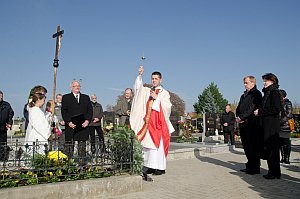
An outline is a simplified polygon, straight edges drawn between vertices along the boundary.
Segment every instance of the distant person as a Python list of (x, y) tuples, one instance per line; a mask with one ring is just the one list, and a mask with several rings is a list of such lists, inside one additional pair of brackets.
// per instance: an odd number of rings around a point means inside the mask
[(287, 98), (287, 94), (285, 90), (279, 90), (281, 95), (282, 103), (282, 108), (280, 116), (280, 133), (279, 131), (280, 143), (281, 160), (280, 162), (284, 164), (290, 164), (291, 143), (290, 137), (291, 135), (291, 130), (289, 122), (289, 120), (293, 118), (293, 113), (292, 115), (293, 110), (291, 101)]
[(264, 96), (262, 102), (262, 108), (255, 111), (255, 115), (261, 115), (262, 119), (263, 131), (263, 144), (265, 155), (265, 160), (266, 158), (269, 170), (267, 174), (263, 176), (266, 179), (278, 179), (281, 177), (280, 162), (280, 155), (279, 151), (280, 145), (279, 141), (280, 123), (280, 112), (282, 108), (281, 96), (279, 90), (279, 81), (275, 74), (268, 73), (262, 76), (264, 88), (263, 89)]
[(94, 154), (96, 150), (95, 145), (95, 132), (96, 130), (98, 135), (100, 146), (103, 147), (104, 147), (104, 138), (102, 129), (101, 124), (101, 120), (103, 116), (103, 109), (101, 104), (97, 102), (97, 97), (94, 93), (92, 96), (91, 94), (91, 105), (92, 103), (93, 113), (92, 120), (89, 125), (90, 136), (91, 144), (91, 152)]
[(245, 89), (246, 89), (240, 98), (236, 111), (237, 119), (237, 123), (239, 123), (240, 133), (241, 139), (245, 154), (247, 158), (246, 168), (239, 170), (245, 173), (251, 175), (260, 173), (260, 135), (261, 131), (260, 118), (255, 116), (254, 113), (255, 110), (261, 108), (262, 104), (262, 96), (261, 92), (257, 89), (256, 85), (256, 81), (255, 77), (251, 76), (247, 76), (243, 78)]
[(45, 115), (47, 120), (51, 127), (51, 136), (49, 139), (49, 150), (62, 150), (61, 146), (60, 148), (60, 143), (58, 142), (62, 132), (60, 128), (57, 116), (52, 112), (54, 109), (55, 104), (54, 104), (53, 100), (48, 100), (47, 104), (46, 102)]
[(28, 101), (24, 106), (23, 110), (23, 114), (25, 121), (25, 133), (27, 128), (28, 127), (29, 119), (29, 115), (28, 111), (29, 107), (28, 106)]
[(57, 94), (56, 96), (56, 100), (54, 110), (54, 114), (57, 118), (59, 126), (59, 128), (61, 131), (61, 133), (59, 137), (59, 141), (60, 145), (59, 144), (59, 149), (63, 151), (66, 149), (64, 148), (65, 142), (65, 123), (62, 117), (61, 111), (62, 101), (62, 94)]
[(36, 143), (36, 152), (42, 154), (46, 153), (45, 152), (44, 144), (46, 144), (51, 134), (50, 131), (50, 125), (46, 118), (45, 114), (42, 108), (45, 103), (46, 96), (47, 90), (43, 87), (39, 87), (39, 89), (37, 90), (32, 90), (33, 94), (30, 96), (29, 109), (29, 122), (27, 130), (26, 129), (25, 143), (31, 145), (38, 140), (38, 143)]
[(150, 88), (143, 86), (142, 76), (144, 69), (141, 65), (138, 70), (138, 75), (136, 79), (134, 87), (135, 91), (135, 95), (133, 100), (130, 117), (130, 123), (131, 127), (136, 134), (144, 149), (144, 154), (143, 179), (146, 181), (152, 181), (152, 178), (147, 174), (160, 175), (165, 174), (166, 166), (166, 158), (168, 154), (170, 142), (170, 134), (175, 131), (170, 121), (171, 108), (172, 106), (170, 99), (170, 94), (165, 88), (161, 86), (162, 78), (162, 74), (156, 71), (152, 73), (151, 77), (152, 87)]
[(231, 110), (230, 104), (227, 104), (226, 106), (225, 113), (222, 114), (221, 119), (221, 123), (223, 127), (224, 141), (225, 144), (229, 143), (228, 140), (228, 136), (230, 136), (230, 145), (235, 145), (234, 134), (234, 129), (235, 119), (236, 121), (235, 115)]
[(45, 111), (45, 115), (47, 120), (50, 124), (54, 121), (51, 120), (53, 120), (52, 115), (52, 100), (48, 100), (46, 104)]
[(61, 111), (63, 119), (66, 125), (65, 132), (65, 140), (67, 149), (67, 155), (72, 158), (74, 150), (74, 141), (78, 141), (78, 154), (81, 159), (81, 164), (86, 164), (86, 160), (83, 158), (86, 158), (86, 142), (89, 137), (89, 131), (88, 126), (92, 119), (93, 113), (91, 102), (89, 96), (81, 93), (81, 86), (79, 81), (74, 80), (71, 84), (71, 93), (63, 95), (62, 100), (62, 104)]
[(130, 109), (131, 111), (132, 99), (133, 93), (131, 88), (126, 88), (124, 92), (124, 94), (121, 98), (117, 103), (116, 107), (115, 108), (115, 113), (119, 118), (119, 124), (120, 126), (129, 125)]
[(7, 130), (11, 129), (13, 122), (14, 111), (9, 103), (3, 100), (3, 93), (4, 92), (0, 91), (0, 161), (4, 161), (8, 159), (8, 151), (9, 153), (7, 146)]

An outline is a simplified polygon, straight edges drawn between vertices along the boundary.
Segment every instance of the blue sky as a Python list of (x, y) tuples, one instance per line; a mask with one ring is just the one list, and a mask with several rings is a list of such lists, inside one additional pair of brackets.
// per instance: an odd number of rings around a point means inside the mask
[(178, 94), (186, 103), (186, 111), (193, 111), (192, 105), (197, 101), (197, 96), (212, 82), (216, 83), (224, 97), (231, 102), (238, 101), (240, 96), (244, 89), (242, 80), (245, 75), (253, 75), (257, 77), (259, 90), (262, 88), (261, 75), (267, 72), (273, 72), (279, 77), (281, 88), (286, 90), (291, 101), (300, 103), (299, 81), (300, 67), (300, 1), (296, 0), (183, 0), (98, 0), (91, 1), (67, 0), (63, 1), (29, 0), (1, 0), (0, 5), (0, 22), (1, 26), (0, 49), (1, 71), (0, 88), (4, 93), (5, 100), (11, 103), (17, 116), (21, 116), (23, 106), (26, 102), (30, 89), (37, 84), (44, 85), (48, 90), (48, 98), (51, 98), (53, 82), (53, 63), (55, 48), (55, 39), (51, 38), (58, 24), (65, 31), (59, 56), (60, 62), (57, 80), (57, 92), (68, 94), (70, 82), (74, 79), (82, 79), (82, 92), (88, 94), (96, 93), (100, 102), (104, 108), (109, 104), (115, 105), (117, 97), (127, 87), (132, 87), (135, 78), (142, 54), (146, 57), (144, 64), (145, 69), (144, 82), (150, 82), (150, 74), (155, 70), (161, 71), (164, 78), (163, 85), (171, 91)]

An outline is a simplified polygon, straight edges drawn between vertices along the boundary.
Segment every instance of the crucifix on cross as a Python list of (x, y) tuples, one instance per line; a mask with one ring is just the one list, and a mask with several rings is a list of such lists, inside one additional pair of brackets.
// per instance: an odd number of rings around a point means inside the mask
[(64, 34), (64, 30), (60, 30), (60, 26), (57, 27), (57, 32), (54, 34), (53, 34), (52, 38), (56, 38), (56, 49), (54, 62), (53, 66), (56, 67), (58, 67), (59, 64), (58, 63), (59, 59), (58, 61), (58, 56), (59, 52), (61, 39), (63, 34)]
[(57, 32), (51, 36), (53, 37), (51, 38), (56, 38), (56, 45), (55, 56), (53, 65), (54, 69), (54, 81), (53, 85), (52, 100), (52, 110), (51, 108), (52, 114), (54, 114), (55, 97), (56, 89), (56, 81), (57, 73), (57, 69), (59, 65), (58, 63), (59, 61), (58, 57), (60, 46), (62, 35), (64, 34), (64, 30), (60, 30), (60, 26), (57, 26)]

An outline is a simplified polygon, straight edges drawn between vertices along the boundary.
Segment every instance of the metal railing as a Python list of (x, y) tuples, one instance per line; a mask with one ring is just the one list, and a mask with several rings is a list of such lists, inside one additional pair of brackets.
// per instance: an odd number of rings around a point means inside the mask
[(8, 143), (0, 143), (0, 188), (26, 185), (73, 180), (104, 177), (124, 173), (133, 173), (133, 139), (127, 142), (120, 142), (107, 138), (106, 138), (104, 142), (91, 143), (90, 141), (82, 141), (62, 143), (58, 141), (40, 142), (37, 140), (28, 144), (18, 140)]

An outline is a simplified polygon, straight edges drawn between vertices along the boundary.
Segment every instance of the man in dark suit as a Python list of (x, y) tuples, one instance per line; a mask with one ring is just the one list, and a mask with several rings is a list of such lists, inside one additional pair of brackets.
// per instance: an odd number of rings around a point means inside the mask
[(244, 150), (246, 156), (248, 161), (245, 169), (241, 169), (241, 171), (251, 175), (260, 173), (260, 155), (259, 157), (260, 149), (260, 139), (261, 131), (260, 118), (254, 115), (254, 111), (262, 107), (262, 95), (260, 91), (256, 87), (256, 81), (255, 77), (251, 76), (245, 76), (244, 79), (245, 92), (240, 98), (238, 106), (236, 110), (237, 120), (235, 120), (239, 123), (240, 131), (240, 135)]
[(236, 121), (235, 115), (231, 110), (230, 104), (227, 104), (226, 106), (225, 113), (222, 114), (221, 119), (221, 123), (223, 127), (224, 141), (225, 144), (229, 143), (228, 140), (228, 134), (230, 137), (230, 145), (235, 145), (234, 134), (234, 129), (235, 119)]
[(64, 95), (62, 99), (62, 105), (61, 110), (62, 116), (66, 126), (65, 131), (65, 141), (67, 150), (67, 154), (69, 157), (73, 156), (74, 146), (73, 142), (78, 140), (78, 154), (82, 161), (87, 162), (82, 158), (86, 157), (86, 141), (89, 137), (89, 132), (88, 125), (92, 119), (93, 111), (90, 100), (88, 95), (80, 93), (80, 83), (77, 81), (73, 81), (71, 84), (71, 93)]

